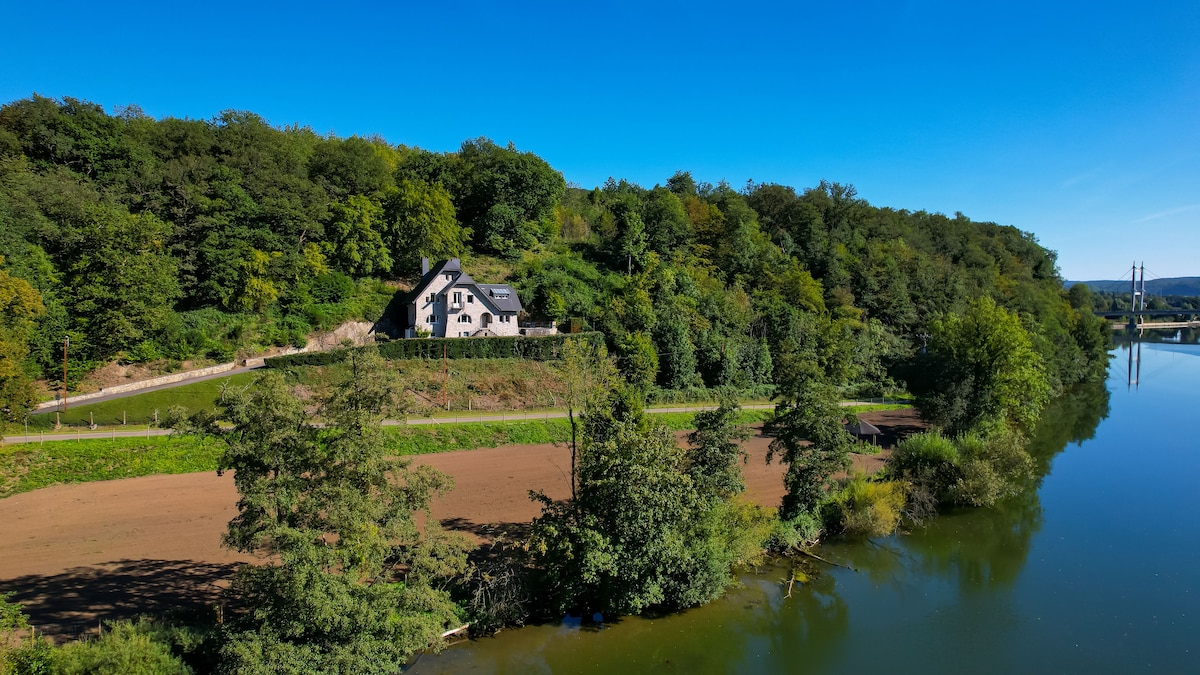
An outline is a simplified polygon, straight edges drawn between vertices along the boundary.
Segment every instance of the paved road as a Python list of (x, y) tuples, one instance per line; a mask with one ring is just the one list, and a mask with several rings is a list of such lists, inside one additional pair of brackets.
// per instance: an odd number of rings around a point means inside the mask
[[(411, 418), (404, 420), (384, 420), (383, 425), (388, 426), (447, 424), (478, 422), (502, 422), (567, 418), (566, 410), (544, 411), (515, 411), (496, 413), (463, 413), (427, 418)], [(111, 429), (102, 431), (47, 432), (34, 432), (4, 436), (2, 443), (36, 443), (50, 441), (127, 438), (164, 436), (172, 433), (171, 429), (148, 429), (129, 431)], [(648, 414), (689, 413), (715, 409), (715, 405), (646, 408)], [(749, 404), (741, 407), (750, 410), (773, 409), (775, 404)], [(844, 401), (839, 405), (847, 407), (870, 404), (860, 401)]]
[[(68, 401), (68, 408), (75, 406), (83, 406), (147, 393), (215, 379), (224, 378), (265, 367), (259, 364), (258, 366), (239, 366), (227, 371), (212, 374), (135, 390), (110, 394), (77, 402)], [(61, 410), (60, 406), (49, 407), (32, 414), (37, 415), (54, 413)]]

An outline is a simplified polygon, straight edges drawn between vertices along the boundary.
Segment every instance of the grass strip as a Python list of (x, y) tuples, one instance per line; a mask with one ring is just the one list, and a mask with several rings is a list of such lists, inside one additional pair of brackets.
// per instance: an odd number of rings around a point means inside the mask
[[(93, 423), (104, 427), (121, 425), (123, 421), (131, 425), (144, 425), (153, 421), (156, 409), (161, 418), (171, 406), (181, 405), (192, 411), (213, 409), (223, 387), (244, 385), (253, 382), (257, 373), (247, 372), (234, 375), (177, 386), (96, 403), (82, 403), (70, 406), (66, 412), (58, 415), (63, 424), (77, 426)], [(29, 430), (48, 430), (52, 428), (56, 419), (54, 410), (29, 416)]]
[[(214, 471), (225, 445), (220, 440), (175, 435), (147, 438), (61, 440), (39, 444), (24, 444), (0, 447), (0, 498), (59, 484), (88, 482), (151, 475)], [(570, 436), (570, 423), (565, 417), (545, 420), (465, 422), (423, 426), (385, 427), (397, 456), (408, 456), (508, 445), (558, 443), (566, 442)], [(694, 413), (652, 414), (652, 419), (675, 431), (694, 428)], [(762, 422), (773, 414), (773, 410), (742, 410), (740, 420), (744, 424)], [(852, 408), (854, 412), (900, 409), (904, 405), (872, 405)]]
[(103, 439), (15, 445), (0, 449), (0, 498), (58, 484), (88, 482), (151, 475), (186, 473), (214, 470), (224, 446), (219, 440), (182, 436), (165, 436), (146, 439), (138, 438)]

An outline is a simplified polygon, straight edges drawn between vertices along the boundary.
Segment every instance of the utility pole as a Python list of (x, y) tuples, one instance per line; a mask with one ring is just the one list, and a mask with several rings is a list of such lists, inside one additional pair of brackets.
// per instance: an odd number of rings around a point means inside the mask
[(62, 387), (63, 391), (62, 398), (62, 410), (64, 413), (67, 409), (67, 361), (69, 341), (69, 335), (64, 337), (63, 346), (63, 378)]

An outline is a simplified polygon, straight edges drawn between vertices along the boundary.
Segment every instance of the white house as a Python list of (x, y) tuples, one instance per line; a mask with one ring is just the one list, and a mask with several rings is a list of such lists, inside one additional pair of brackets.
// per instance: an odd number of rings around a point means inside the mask
[(514, 288), (506, 284), (479, 284), (461, 270), (459, 258), (440, 262), (431, 269), (428, 258), (422, 258), (422, 279), (406, 296), (407, 318), (404, 335), (411, 338), (426, 335), (434, 337), (462, 337), (519, 335), (518, 314), (523, 310)]

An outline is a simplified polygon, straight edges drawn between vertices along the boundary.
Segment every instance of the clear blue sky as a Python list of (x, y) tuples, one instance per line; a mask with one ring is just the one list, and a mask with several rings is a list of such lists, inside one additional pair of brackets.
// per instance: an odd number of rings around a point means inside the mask
[(651, 187), (683, 168), (700, 180), (779, 182), (803, 189), (825, 179), (851, 184), (872, 204), (969, 216), (1017, 226), (1057, 251), (1066, 278), (1118, 278), (1136, 258), (1156, 277), (1200, 275), (1200, 2), (904, 2), (688, 3), (615, 4), (493, 2), (267, 3), (40, 3), (5, 0), (5, 34), (0, 40), (0, 102), (40, 95), (88, 99), (108, 108), (135, 103), (154, 116), (209, 118), (225, 108), (255, 111), (277, 125), (297, 124), (337, 136), (379, 134), (391, 142), (452, 151), (466, 138), (485, 136), (540, 154), (574, 183), (591, 188), (613, 175)]

